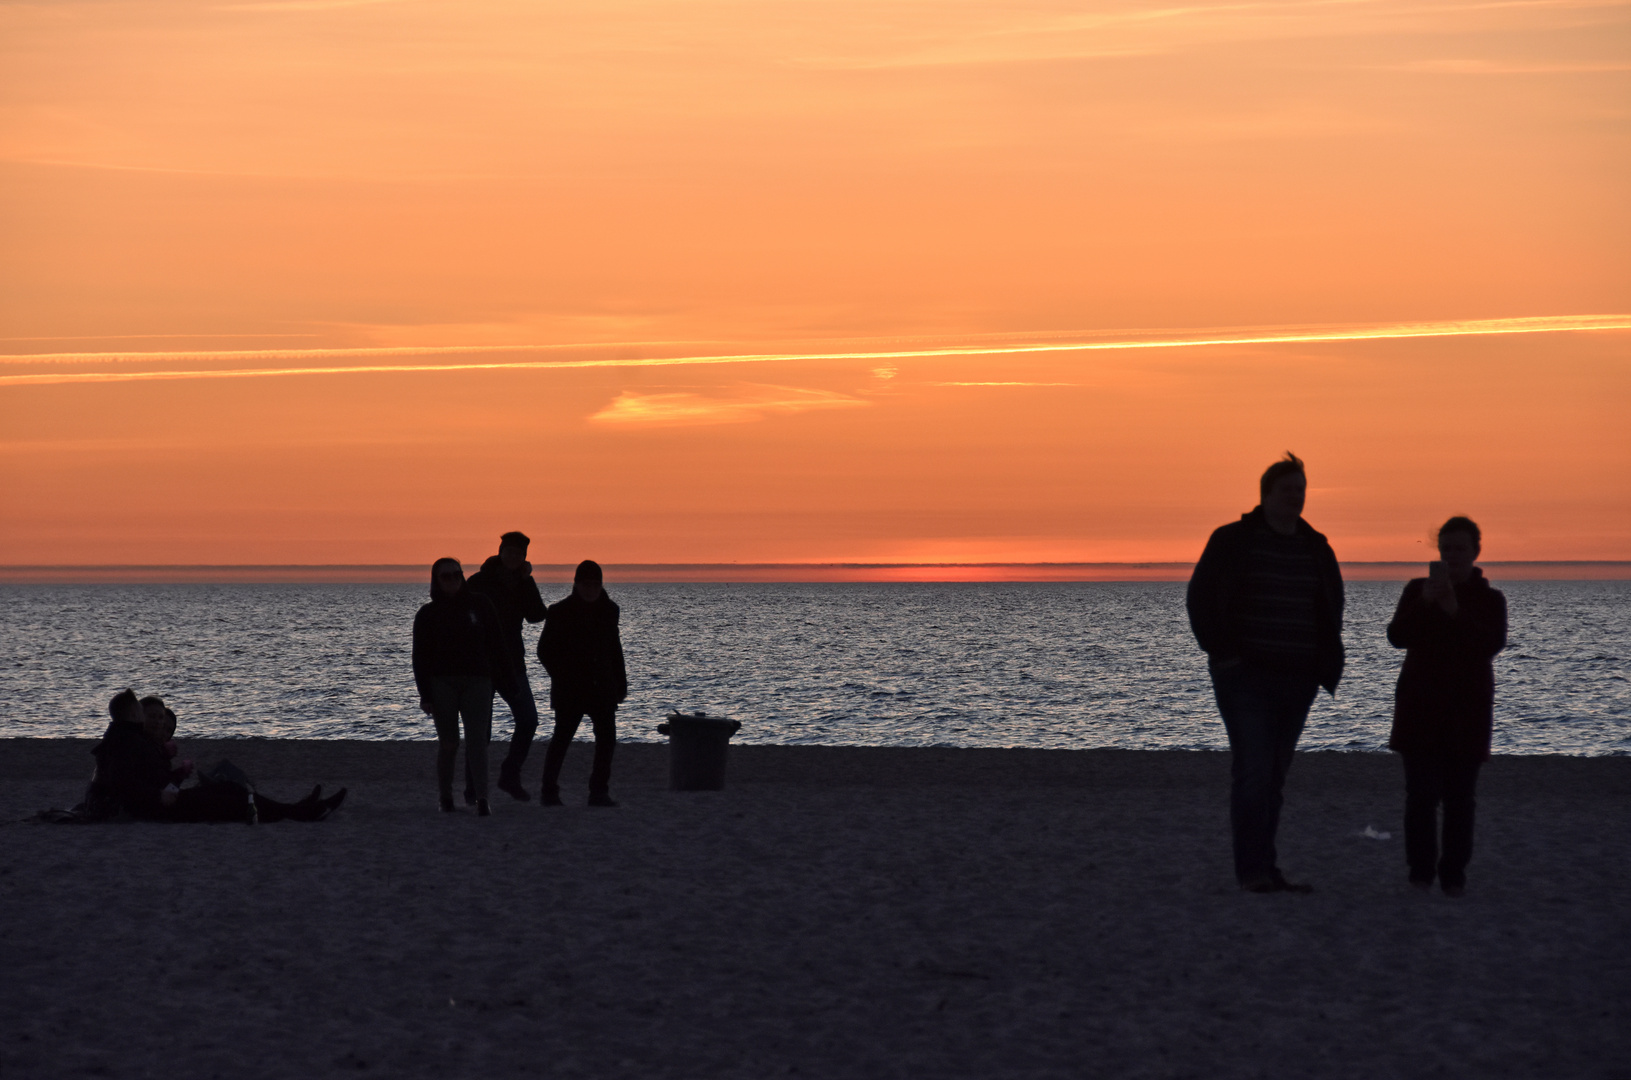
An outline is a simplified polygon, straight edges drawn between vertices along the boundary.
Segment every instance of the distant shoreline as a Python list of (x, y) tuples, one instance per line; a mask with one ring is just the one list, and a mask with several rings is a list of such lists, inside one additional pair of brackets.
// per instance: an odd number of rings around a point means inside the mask
[[(971, 563), (744, 563), (606, 564), (608, 580), (625, 583), (852, 583), (1151, 582), (1187, 580), (1194, 564), (1184, 562)], [(429, 564), (328, 564), (244, 565), (0, 565), (0, 584), (424, 584)], [(1493, 580), (1631, 580), (1631, 561), (1495, 561), (1481, 564)], [(1402, 581), (1423, 574), (1423, 562), (1343, 562), (1344, 577), (1357, 581)], [(535, 564), (534, 573), (540, 580), (570, 582), (574, 564)]]

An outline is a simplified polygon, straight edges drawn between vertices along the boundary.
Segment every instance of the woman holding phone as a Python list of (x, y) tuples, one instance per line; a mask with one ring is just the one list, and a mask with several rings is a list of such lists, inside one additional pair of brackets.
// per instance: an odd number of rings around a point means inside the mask
[[(1448, 519), (1436, 534), (1440, 560), (1430, 564), (1428, 578), (1409, 581), (1387, 632), (1390, 644), (1407, 650), (1396, 691), (1394, 721), (1389, 747), (1402, 755), (1406, 779), (1405, 840), (1410, 884), (1425, 892), (1437, 879), (1446, 897), (1462, 897), (1472, 848), (1476, 781), (1480, 766), (1490, 755), (1494, 695), (1493, 657), (1506, 643), (1507, 615), (1504, 594), (1490, 587), (1475, 563), (1481, 551), (1481, 531), (1471, 519), (1459, 516)], [(1442, 843), (1437, 822), (1439, 804), (1443, 805)]]

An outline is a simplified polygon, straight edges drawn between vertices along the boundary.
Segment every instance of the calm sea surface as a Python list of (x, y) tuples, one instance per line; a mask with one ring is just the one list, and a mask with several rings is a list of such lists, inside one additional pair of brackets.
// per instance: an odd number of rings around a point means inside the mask
[[(1082, 748), (1224, 748), (1204, 664), (1188, 631), (1181, 583), (1040, 584), (637, 584), (611, 588), (621, 606), (632, 693), (619, 715), (624, 739), (650, 742), (666, 710), (699, 708), (743, 721), (739, 743)], [(419, 585), (0, 586), (0, 698), (5, 736), (96, 736), (105, 725), (105, 701), (123, 685), (164, 696), (181, 717), (181, 737), (431, 738), (431, 723), (418, 711), (409, 666), (409, 628), (426, 591)], [(1511, 644), (1497, 659), (1497, 753), (1631, 754), (1631, 582), (1500, 582), (1511, 607)], [(1319, 695), (1302, 746), (1373, 751), (1384, 747), (1400, 653), (1387, 645), (1384, 631), (1401, 586), (1359, 581), (1348, 586), (1348, 673), (1335, 699)], [(529, 659), (535, 693), (547, 694), (547, 676)], [(501, 702), (495, 711), (495, 735), (507, 731), (508, 714)]]

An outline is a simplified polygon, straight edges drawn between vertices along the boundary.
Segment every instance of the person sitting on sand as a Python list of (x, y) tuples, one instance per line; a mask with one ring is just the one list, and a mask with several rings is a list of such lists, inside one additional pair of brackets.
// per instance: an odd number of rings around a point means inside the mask
[(233, 784), (210, 784), (183, 789), (175, 782), (164, 746), (166, 723), (163, 711), (146, 712), (134, 692), (126, 688), (109, 700), (110, 723), (101, 742), (91, 751), (98, 763), (87, 804), (96, 806), (103, 815), (121, 812), (142, 820), (177, 822), (323, 820), (347, 797), (345, 788), (324, 800), (320, 785), (298, 803), (284, 803)]
[(179, 786), (194, 774), (195, 766), (191, 759), (182, 759), (178, 761), (179, 747), (174, 738), (178, 724), (176, 714), (166, 706), (162, 698), (155, 695), (149, 695), (140, 699), (144, 717), (144, 724), (150, 732), (155, 732), (160, 739), (168, 760), (176, 763), (171, 770), (171, 781)]
[[(1392, 645), (1407, 650), (1396, 688), (1394, 718), (1389, 748), (1401, 754), (1406, 779), (1405, 845), (1410, 884), (1424, 891), (1430, 889), (1436, 876), (1446, 897), (1464, 896), (1467, 866), (1472, 853), (1476, 780), (1481, 764), (1491, 756), (1494, 687), (1493, 658), (1507, 643), (1507, 609), (1503, 593), (1490, 587), (1475, 563), (1481, 551), (1481, 530), (1470, 518), (1457, 516), (1446, 521), (1436, 536), (1441, 559), (1427, 578), (1408, 582), (1386, 635)], [(1443, 803), (1442, 848), (1438, 836), (1438, 804)]]
[(498, 613), (488, 598), (466, 586), (461, 563), (455, 558), (441, 558), (431, 568), (430, 602), (418, 609), (413, 625), (411, 663), (422, 710), (433, 718), (438, 740), (437, 777), (440, 809), (453, 812), (452, 784), (463, 719), (468, 777), (474, 792), (478, 816), (488, 816), (488, 751), (495, 686), (514, 694), (510, 655), (504, 645)]
[(618, 626), (621, 610), (604, 591), (602, 570), (597, 563), (586, 559), (576, 569), (573, 592), (561, 601), (550, 606), (536, 652), (551, 678), (551, 705), (555, 715), (555, 727), (546, 752), (540, 803), (549, 806), (560, 806), (559, 775), (566, 753), (585, 713), (590, 717), (596, 742), (589, 781), (588, 806), (617, 807), (609, 794), (609, 776), (616, 744), (615, 709), (627, 697), (627, 675)]

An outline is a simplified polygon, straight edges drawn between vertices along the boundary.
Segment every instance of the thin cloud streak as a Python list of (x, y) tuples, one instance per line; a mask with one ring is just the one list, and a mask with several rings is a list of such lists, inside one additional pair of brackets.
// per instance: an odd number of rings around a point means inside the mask
[[(99, 372), (52, 372), (0, 376), (0, 386), (334, 375), (690, 366), (806, 361), (919, 359), (1243, 345), (1261, 345), (1615, 330), (1631, 329), (1631, 313), (1406, 323), (1365, 327), (1243, 332), (1131, 340), (989, 345), (873, 351), (791, 352), (645, 358), (620, 358), (462, 363)], [(564, 346), (518, 345), (514, 346), (458, 346), (180, 353), (91, 353), (0, 356), (0, 363), (77, 363), (329, 358), (367, 358), (412, 355), (482, 354), (558, 350)]]
[(735, 423), (759, 420), (770, 413), (785, 414), (821, 409), (867, 406), (870, 402), (837, 392), (781, 386), (748, 387), (738, 398), (717, 398), (686, 392), (645, 394), (625, 391), (603, 409), (589, 417), (590, 421), (619, 425), (683, 425)]

